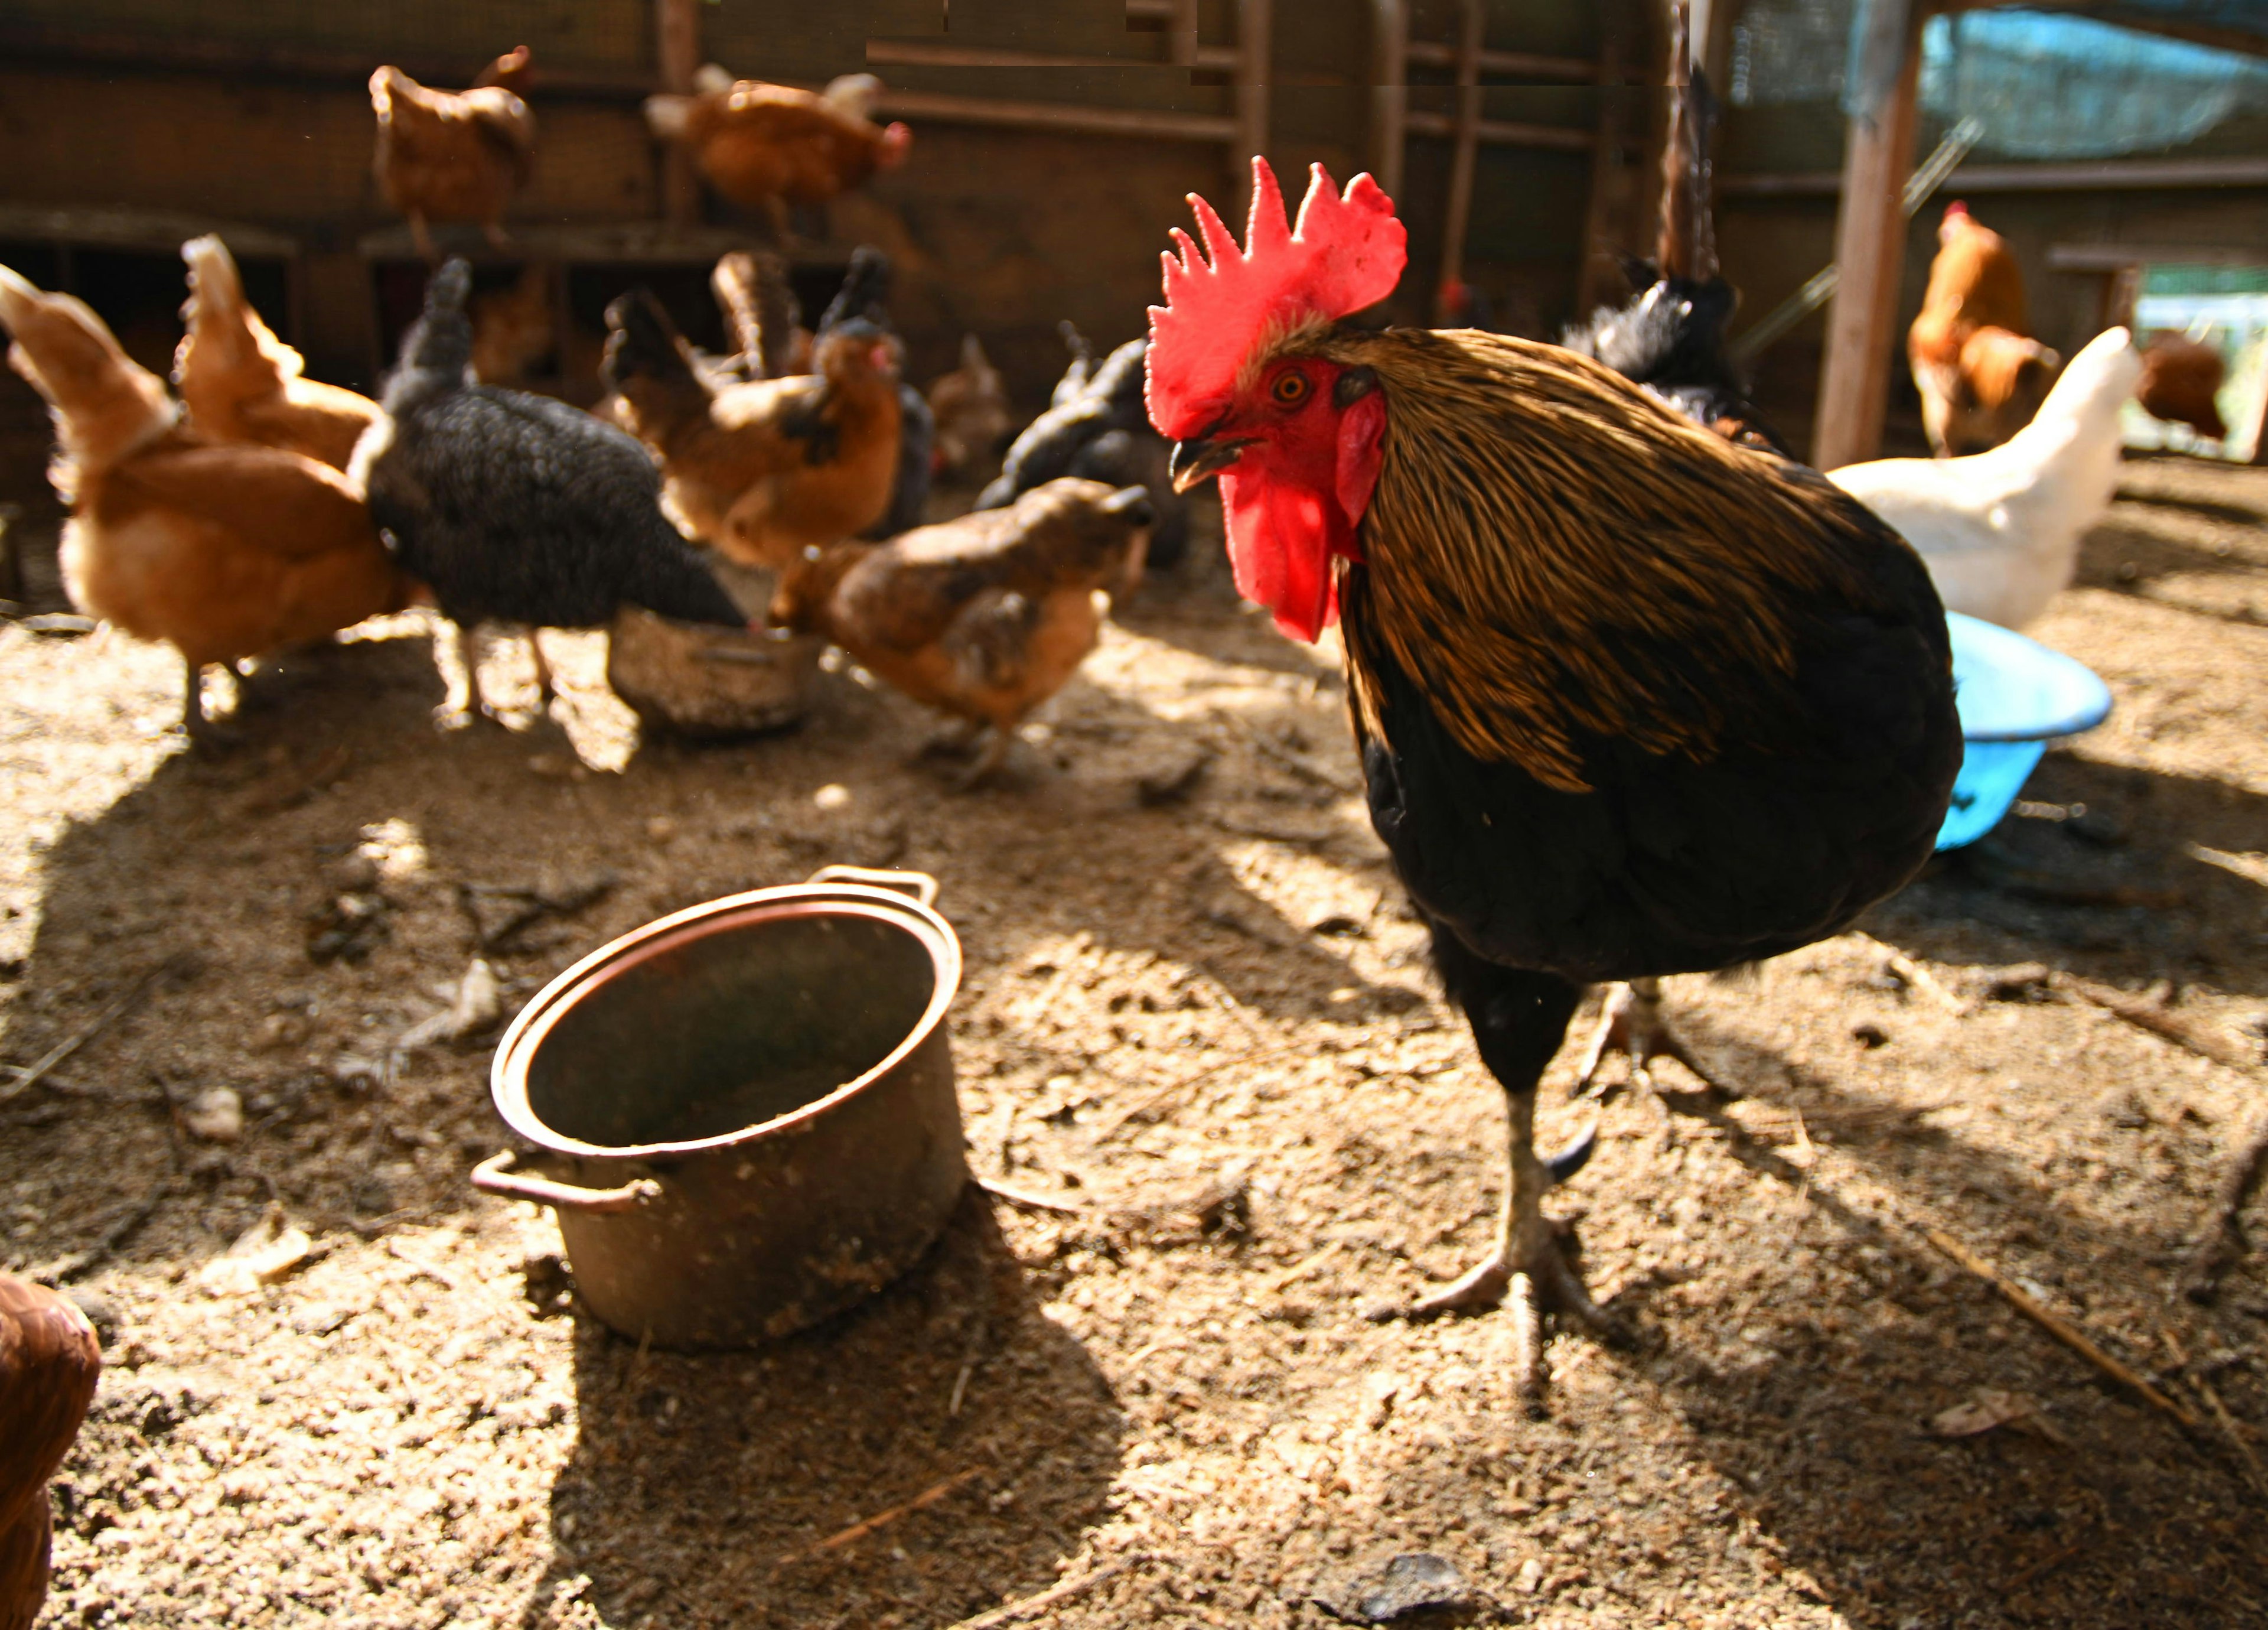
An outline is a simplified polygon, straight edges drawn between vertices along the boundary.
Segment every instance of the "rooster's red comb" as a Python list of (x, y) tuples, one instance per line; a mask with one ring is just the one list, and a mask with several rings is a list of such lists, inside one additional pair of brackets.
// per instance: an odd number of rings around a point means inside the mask
[(1180, 253), (1162, 255), (1166, 306), (1152, 306), (1145, 397), (1152, 423), (1162, 434), (1179, 439), (1196, 434), (1221, 412), (1251, 346), (1264, 336), (1314, 319), (1332, 320), (1369, 306), (1393, 292), (1406, 262), (1406, 230), (1393, 214), (1393, 203), (1367, 173), (1359, 174), (1342, 195), (1322, 164), (1311, 166), (1311, 184), (1293, 227), (1276, 179), (1263, 159), (1253, 159), (1254, 189), (1243, 247), (1210, 205), (1194, 194), (1189, 197), (1211, 259), (1178, 227), (1172, 234)]

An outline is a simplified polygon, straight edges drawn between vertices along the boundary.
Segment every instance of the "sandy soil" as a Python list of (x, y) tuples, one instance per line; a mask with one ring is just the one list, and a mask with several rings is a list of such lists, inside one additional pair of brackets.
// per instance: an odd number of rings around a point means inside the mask
[[(82, 1295), (101, 1325), (110, 1368), (61, 1484), (53, 1626), (941, 1626), (1066, 1586), (1012, 1622), (1101, 1626), (1320, 1625), (1350, 1579), (1403, 1552), (1446, 1557), (1469, 1598), (1410, 1624), (2216, 1626), (2268, 1623), (2268, 1505), (2220, 1427), (2190, 1431), (2078, 1359), (1927, 1241), (1943, 1228), (2193, 1410), (2204, 1382), (2257, 1450), (2268, 1423), (2268, 1264), (2255, 1251), (2204, 1307), (2168, 1293), (2268, 1074), (2210, 1060), (2040, 981), (2036, 963), (2137, 992), (2168, 980), (2174, 1014), (2250, 1058), (2268, 994), (2268, 474), (2138, 462), (2075, 586), (2036, 632), (2105, 674), (2119, 700), (2110, 725), (2049, 757), (1989, 867), (1942, 869), (1837, 940), (1775, 962), (1751, 985), (1673, 980), (1674, 1007), (1736, 1098), (1662, 1066), (1662, 1092), (1613, 1095), (1596, 1159), (1552, 1204), (1579, 1235), (1587, 1276), (1639, 1334), (1627, 1352), (1556, 1334), (1549, 1419), (1528, 1420), (1511, 1398), (1509, 1319), (1374, 1324), (1364, 1307), (1461, 1269), (1484, 1243), (1500, 1100), (1427, 979), (1419, 942), (1361, 812), (1336, 672), (1241, 609), (1210, 563), (1136, 605), (990, 793), (953, 794), (919, 710), (836, 672), (802, 729), (729, 748), (638, 743), (592, 637), (546, 635), (567, 691), (553, 718), (439, 734), (424, 627), (403, 619), (259, 677), (230, 757), (182, 752), (173, 659), (106, 634), (73, 640), (0, 628), (0, 1055), (28, 1065), (157, 971), (140, 999), (33, 1089), (0, 1104), (0, 1258)], [(973, 1194), (929, 1259), (860, 1310), (761, 1353), (677, 1356), (609, 1336), (565, 1294), (549, 1215), (472, 1192), (467, 1170), (504, 1143), (479, 1042), (385, 1060), (473, 952), (462, 885), (608, 889), (492, 952), (511, 1007), (585, 949), (664, 911), (843, 859), (934, 872), (969, 956), (953, 1022), (973, 1166), (1083, 1212), (1035, 1212)], [(266, 1216), (308, 1232), (308, 1259), (266, 1286), (213, 1262)], [(2026, 1424), (1948, 1437), (1931, 1423), (1988, 1390), (2029, 1401)], [(1547, 1137), (1582, 1128), (1564, 1055), (1546, 1088)], [(197, 1135), (219, 1087), (244, 1107), (236, 1141)], [(502, 693), (527, 683), (509, 647), (486, 674)], [(861, 1538), (821, 1542), (934, 1492)], [(1204, 757), (1179, 800), (1144, 798)]]

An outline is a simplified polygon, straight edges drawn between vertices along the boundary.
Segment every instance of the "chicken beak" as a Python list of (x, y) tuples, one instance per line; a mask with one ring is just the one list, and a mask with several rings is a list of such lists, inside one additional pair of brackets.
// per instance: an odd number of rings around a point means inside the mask
[(1256, 438), (1195, 439), (1178, 441), (1173, 446), (1167, 470), (1174, 492), (1185, 493), (1200, 483), (1232, 467), (1238, 461), (1244, 448), (1251, 445)]

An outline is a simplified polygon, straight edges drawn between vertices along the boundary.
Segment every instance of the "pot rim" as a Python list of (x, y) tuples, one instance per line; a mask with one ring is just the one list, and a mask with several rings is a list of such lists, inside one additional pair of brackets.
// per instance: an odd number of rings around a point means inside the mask
[[(512, 1130), (549, 1153), (597, 1160), (669, 1159), (749, 1145), (801, 1128), (889, 1074), (939, 1029), (957, 992), (962, 970), (962, 950), (951, 924), (932, 908), (892, 889), (863, 884), (805, 884), (782, 886), (719, 897), (658, 918), (592, 951), (548, 983), (512, 1021), (497, 1045), (491, 1066), (491, 1095), (497, 1110)], [(934, 989), (920, 1017), (896, 1046), (870, 1069), (793, 1111), (716, 1137), (685, 1141), (613, 1146), (591, 1144), (560, 1132), (537, 1116), (528, 1100), (527, 1067), (555, 1025), (585, 996), (598, 992), (609, 978), (656, 955), (729, 929), (767, 921), (836, 914), (888, 923), (913, 935), (930, 952)]]

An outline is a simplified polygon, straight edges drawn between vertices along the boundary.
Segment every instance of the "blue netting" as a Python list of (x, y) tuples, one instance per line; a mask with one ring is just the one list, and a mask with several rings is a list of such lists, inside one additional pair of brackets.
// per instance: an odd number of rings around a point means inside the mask
[(1982, 147), (1994, 153), (2037, 160), (2103, 158), (2176, 146), (2195, 140), (2238, 110), (2268, 107), (2268, 63), (2238, 54), (2133, 32), (2074, 17), (2015, 11), (1992, 11), (1933, 18), (1925, 34), (1921, 92), (1924, 109), (1948, 121), (1974, 114), (1986, 128)]
[[(1948, 123), (1973, 114), (1984, 125), (1984, 151), (2035, 159), (2077, 159), (2161, 150), (2194, 140), (2235, 113), (2268, 110), (2268, 61), (2054, 12), (1995, 9), (1933, 18), (1925, 33), (1921, 93), (1925, 110)], [(1867, 0), (1751, 0), (1736, 26), (1729, 89), (1735, 106), (1813, 104), (1846, 100), (1852, 56), (1867, 11)], [(2222, 10), (2245, 19), (2238, 33), (2268, 30), (2268, 0), (2118, 0), (2116, 11), (2138, 18), (2219, 25)]]

